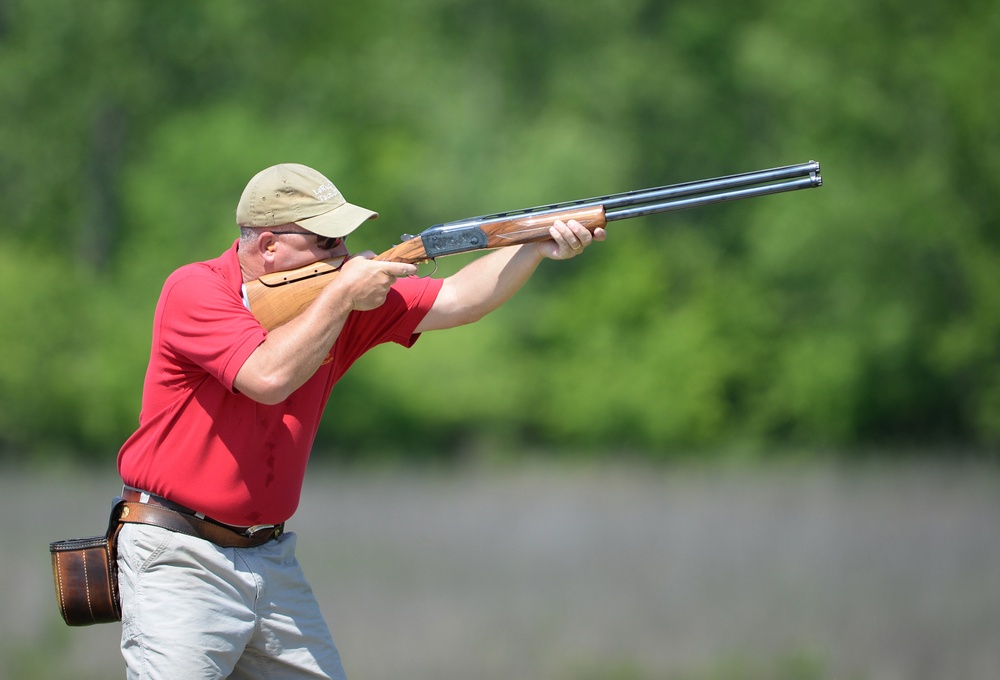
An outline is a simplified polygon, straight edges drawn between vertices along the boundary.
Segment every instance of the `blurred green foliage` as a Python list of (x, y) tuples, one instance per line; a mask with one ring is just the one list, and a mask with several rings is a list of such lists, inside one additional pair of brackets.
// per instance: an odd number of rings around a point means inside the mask
[[(824, 163), (824, 189), (612, 224), (609, 242), (576, 262), (545, 266), (517, 300), (476, 326), (426, 337), (410, 352), (379, 349), (361, 361), (336, 389), (317, 445), (355, 458), (376, 450), (443, 456), (489, 444), (635, 449), (662, 458), (722, 448), (954, 443), (986, 451), (1000, 440), (1000, 142), (993, 94), (1000, 86), (1000, 6), (981, 0), (922, 3), (851, 0), (837, 3), (620, 0), (419, 0), (358, 3), (152, 0), (8, 0), (0, 4), (0, 189), (5, 208), (1, 229), (14, 254), (0, 271), (4, 370), (0, 372), (0, 448), (42, 456), (115, 451), (136, 424), (152, 311), (164, 276), (184, 262), (214, 257), (235, 239), (234, 206), (249, 176), (275, 162), (298, 161), (321, 169), (353, 200), (382, 214), (352, 246), (383, 251), (399, 238), (443, 220), (817, 159)], [(441, 263), (443, 273), (463, 264), (453, 257)]]

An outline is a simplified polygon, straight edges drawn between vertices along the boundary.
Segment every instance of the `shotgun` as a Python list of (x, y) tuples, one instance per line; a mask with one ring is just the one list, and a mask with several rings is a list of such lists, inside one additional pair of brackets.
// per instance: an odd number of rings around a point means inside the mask
[[(592, 232), (613, 221), (790, 191), (821, 186), (820, 164), (814, 160), (805, 163), (604, 196), (487, 215), (434, 225), (417, 235), (404, 234), (399, 244), (376, 256), (375, 260), (421, 264), (441, 256), (517, 245), (549, 239), (549, 227), (557, 220), (576, 220)], [(246, 284), (246, 294), (251, 312), (266, 329), (270, 330), (285, 323), (299, 314), (311, 303), (344, 262), (344, 258), (334, 258), (293, 270), (268, 274)]]

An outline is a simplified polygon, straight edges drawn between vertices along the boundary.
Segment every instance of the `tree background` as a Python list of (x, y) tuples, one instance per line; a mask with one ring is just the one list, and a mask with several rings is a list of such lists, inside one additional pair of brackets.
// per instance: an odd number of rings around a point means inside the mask
[[(0, 270), (0, 451), (13, 458), (99, 457), (106, 460), (135, 428), (153, 308), (164, 277), (185, 262), (215, 257), (235, 239), (234, 209), (242, 188), (256, 171), (277, 162), (302, 162), (324, 171), (351, 200), (382, 214), (351, 241), (354, 249), (386, 250), (399, 236), (449, 219), (818, 159), (823, 164), (824, 188), (612, 224), (608, 242), (572, 263), (545, 266), (516, 300), (478, 325), (423, 338), (411, 352), (379, 348), (363, 359), (335, 390), (316, 447), (332, 459), (353, 460), (379, 455), (451, 459), (487, 450), (567, 450), (600, 457), (627, 450), (654, 459), (796, 450), (857, 452), (960, 448), (990, 457), (1000, 439), (1000, 145), (994, 93), (1000, 88), (1000, 6), (980, 0), (952, 2), (660, 2), (653, 0), (416, 0), (339, 3), (305, 1), (2, 0), (0, 9), (0, 229), (9, 254)], [(441, 261), (441, 274), (464, 263), (457, 257)]]

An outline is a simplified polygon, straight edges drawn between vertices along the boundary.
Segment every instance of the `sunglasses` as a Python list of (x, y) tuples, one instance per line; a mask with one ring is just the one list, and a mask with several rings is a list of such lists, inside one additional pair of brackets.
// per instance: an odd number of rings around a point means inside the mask
[(293, 234), (308, 235), (315, 235), (317, 240), (317, 245), (320, 249), (327, 250), (331, 250), (337, 248), (346, 241), (346, 237), (327, 237), (305, 231), (285, 231), (280, 230), (269, 232), (275, 235)]

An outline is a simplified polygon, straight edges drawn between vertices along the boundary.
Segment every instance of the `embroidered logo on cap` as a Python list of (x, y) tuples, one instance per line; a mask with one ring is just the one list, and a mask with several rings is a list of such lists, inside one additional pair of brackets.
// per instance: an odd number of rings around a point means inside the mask
[(315, 198), (320, 201), (327, 201), (337, 196), (337, 190), (332, 182), (327, 182), (315, 188), (312, 192)]

